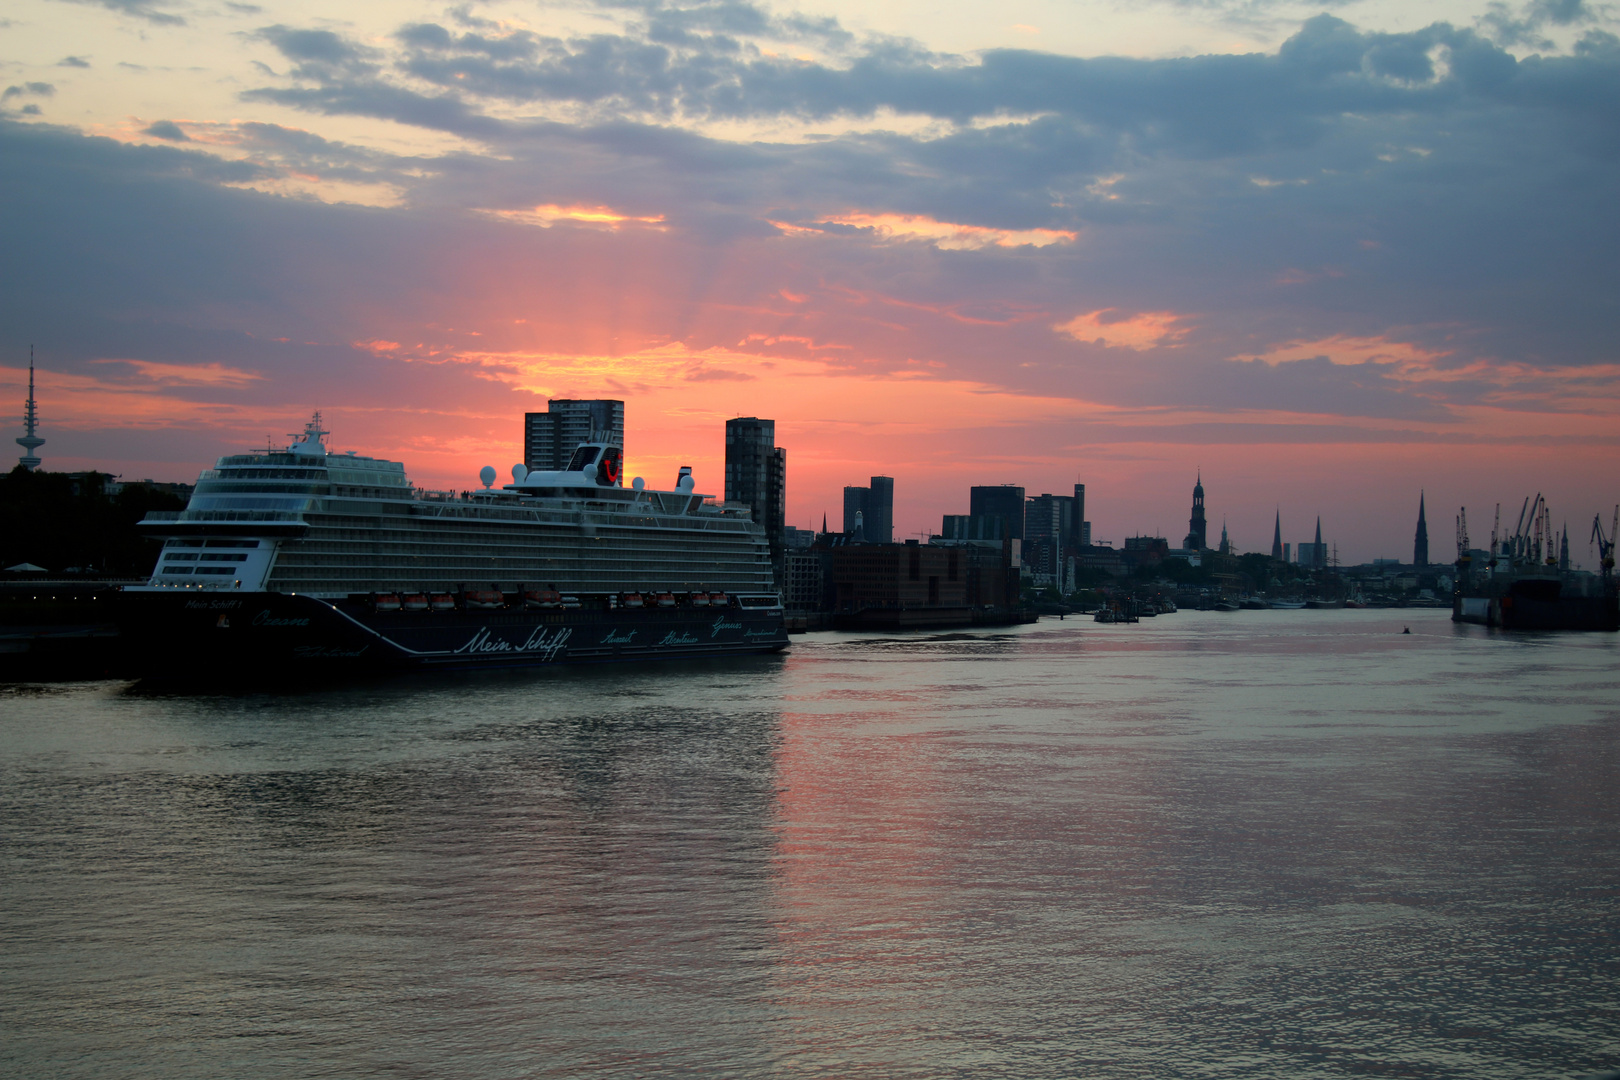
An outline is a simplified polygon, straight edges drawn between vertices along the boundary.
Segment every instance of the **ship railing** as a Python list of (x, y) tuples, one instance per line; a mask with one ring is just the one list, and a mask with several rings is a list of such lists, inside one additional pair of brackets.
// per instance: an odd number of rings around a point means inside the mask
[(289, 522), (304, 523), (305, 519), (301, 512), (293, 511), (253, 510), (188, 510), (184, 511), (161, 511), (149, 512), (146, 521), (197, 522)]

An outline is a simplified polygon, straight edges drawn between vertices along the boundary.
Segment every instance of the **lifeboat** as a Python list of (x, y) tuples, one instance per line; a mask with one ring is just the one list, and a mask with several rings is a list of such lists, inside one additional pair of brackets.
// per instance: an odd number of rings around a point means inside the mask
[(401, 609), (407, 611), (419, 612), (429, 610), (429, 600), (425, 594), (407, 594), (401, 598)]
[(504, 594), (499, 589), (468, 589), (463, 592), (465, 607), (470, 610), (485, 610), (498, 609), (505, 606)]
[(660, 608), (671, 608), (675, 607), (677, 602), (673, 593), (664, 592), (656, 595), (656, 606)]
[(729, 599), (725, 593), (721, 592), (718, 592), (709, 594), (709, 605), (713, 607), (729, 607)]
[(455, 607), (455, 600), (453, 595), (448, 593), (434, 593), (429, 596), (429, 608), (433, 611), (452, 611)]
[(556, 589), (526, 589), (523, 594), (525, 606), (530, 608), (553, 609), (562, 607), (562, 596)]
[(400, 610), (401, 604), (399, 596), (395, 594), (374, 594), (372, 598), (373, 610), (377, 612), (396, 612)]
[(626, 593), (621, 597), (620, 606), (625, 608), (636, 609), (642, 608), (645, 602), (641, 594), (637, 593)]
[(707, 607), (711, 604), (707, 593), (699, 592), (690, 593), (689, 600), (690, 607)]

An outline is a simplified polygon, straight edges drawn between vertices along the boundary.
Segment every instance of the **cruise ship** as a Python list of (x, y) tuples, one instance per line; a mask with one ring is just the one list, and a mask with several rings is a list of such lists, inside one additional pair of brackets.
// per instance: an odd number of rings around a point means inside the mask
[(140, 527), (164, 543), (148, 583), (124, 589), (119, 620), (139, 673), (154, 675), (206, 672), (223, 676), (398, 668), (478, 668), (780, 652), (788, 642), (763, 527), (747, 509), (699, 494), (685, 466), (672, 490), (650, 490), (639, 477), (624, 486), (621, 448), (606, 442), (579, 445), (564, 471), (530, 471), (514, 465), (512, 483), (496, 488), (493, 468), (482, 469), (482, 491), (431, 492), (413, 487), (401, 463), (328, 449), (319, 413), (285, 449), (227, 455), (201, 474), (185, 511), (151, 512)]

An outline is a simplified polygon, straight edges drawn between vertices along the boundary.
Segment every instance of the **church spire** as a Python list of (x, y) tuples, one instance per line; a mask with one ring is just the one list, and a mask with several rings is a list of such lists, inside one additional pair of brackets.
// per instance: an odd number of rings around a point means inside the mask
[(1280, 531), (1280, 507), (1277, 512), (1276, 520), (1274, 528), (1274, 538), (1271, 556), (1273, 560), (1280, 561), (1283, 559), (1283, 549)]
[(1425, 505), (1425, 494), (1420, 490), (1420, 502), (1419, 515), (1415, 532), (1413, 565), (1417, 567), (1423, 567), (1429, 565), (1428, 546), (1428, 536), (1426, 524)]

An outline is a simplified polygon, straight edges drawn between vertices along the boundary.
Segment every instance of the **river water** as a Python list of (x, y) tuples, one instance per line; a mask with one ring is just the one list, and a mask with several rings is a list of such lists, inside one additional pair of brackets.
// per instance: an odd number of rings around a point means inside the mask
[(1571, 1077), (1620, 1066), (1620, 644), (1613, 635), (1505, 635), (1450, 624), (1444, 611), (1181, 613), (1118, 628), (1070, 618), (997, 633), (797, 636), (788, 655), (742, 661), (397, 680), (322, 692), (184, 697), (113, 683), (0, 687), (0, 1073), (44, 1077), (593, 1077), (597, 1076), (1150, 1077)]

